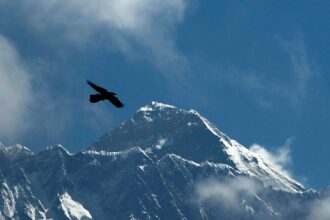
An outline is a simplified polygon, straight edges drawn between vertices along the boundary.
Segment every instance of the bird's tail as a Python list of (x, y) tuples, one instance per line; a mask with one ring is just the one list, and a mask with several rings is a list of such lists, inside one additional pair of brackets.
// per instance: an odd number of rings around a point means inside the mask
[(93, 94), (95, 95), (90, 95), (90, 99), (89, 99), (91, 103), (95, 103), (100, 101), (105, 99), (104, 98), (102, 95), (98, 94)]

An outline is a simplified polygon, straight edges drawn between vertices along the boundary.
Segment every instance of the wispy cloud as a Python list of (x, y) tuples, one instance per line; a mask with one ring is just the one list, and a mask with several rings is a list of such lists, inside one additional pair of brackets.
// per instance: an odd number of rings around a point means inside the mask
[(196, 188), (197, 200), (202, 203), (210, 203), (213, 205), (218, 205), (226, 209), (233, 209), (237, 211), (242, 208), (242, 202), (244, 198), (254, 196), (260, 190), (260, 186), (256, 184), (256, 183), (253, 179), (246, 177), (240, 177), (230, 178), (228, 177), (220, 180), (213, 178), (208, 179), (200, 182), (196, 184)]
[(319, 200), (317, 200), (310, 205), (310, 212), (306, 220), (328, 220), (330, 215), (330, 196)]
[(272, 97), (274, 98), (279, 97), (287, 100), (293, 108), (299, 106), (308, 93), (310, 80), (317, 74), (310, 63), (304, 42), (300, 35), (296, 39), (289, 41), (278, 37), (280, 43), (280, 47), (286, 52), (289, 62), (291, 71), (286, 74), (287, 80), (278, 82), (273, 80), (269, 80), (268, 77), (258, 72), (251, 70), (241, 70), (234, 67), (229, 68), (228, 73), (221, 76), (229, 82), (229, 83), (237, 85), (253, 94), (257, 99), (257, 100), (262, 107), (272, 107), (272, 102), (266, 97)]
[(58, 101), (55, 97), (51, 98), (47, 89), (40, 85), (40, 83), (36, 83), (37, 76), (31, 72), (28, 65), (23, 60), (13, 44), (9, 41), (4, 36), (0, 35), (0, 101), (1, 105), (0, 112), (0, 138), (4, 141), (13, 141), (28, 132), (32, 134), (34, 130), (46, 131), (52, 133), (59, 132), (64, 125), (68, 125), (68, 112), (63, 105), (63, 101)]
[(94, 44), (100, 44), (105, 47), (117, 50), (131, 58), (138, 59), (147, 60), (153, 63), (164, 72), (176, 71), (185, 68), (186, 63), (186, 59), (176, 48), (173, 35), (175, 30), (175, 26), (183, 20), (185, 11), (188, 4), (188, 0), (98, 0), (91, 1), (87, 0), (74, 0), (70, 1), (62, 0), (41, 1), (25, 0), (14, 4), (23, 9), (23, 13), (31, 26), (41, 34), (46, 34), (51, 38), (63, 37), (72, 43), (77, 44), (85, 43)]
[[(65, 95), (55, 95), (61, 91), (52, 92), (49, 86), (49, 82), (39, 75), (38, 71), (34, 71), (22, 58), (14, 46), (10, 41), (0, 34), (0, 101), (1, 105), (0, 110), (0, 140), (6, 142), (15, 142), (21, 138), (25, 138), (37, 134), (41, 134), (46, 138), (53, 140), (63, 136), (63, 134), (69, 130), (74, 126), (81, 125), (87, 125), (93, 129), (97, 129), (96, 122), (99, 126), (98, 129), (107, 129), (107, 123), (109, 123), (109, 117), (110, 113), (103, 108), (91, 107), (86, 107), (88, 101), (87, 97), (74, 97), (69, 93), (61, 93)], [(73, 116), (77, 114), (77, 108), (83, 120), (77, 121), (72, 120)], [(102, 112), (103, 118), (94, 111)]]
[(284, 91), (293, 104), (296, 105), (305, 97), (308, 90), (308, 84), (310, 80), (316, 73), (316, 71), (312, 69), (302, 37), (299, 35), (298, 39), (290, 41), (287, 41), (283, 39), (281, 40), (281, 44), (286, 51), (290, 59), (292, 67), (293, 81), (293, 87), (287, 87), (286, 92)]
[(266, 148), (265, 147), (258, 144), (254, 144), (248, 149), (255, 153), (268, 163), (269, 163), (278, 170), (279, 170), (289, 176), (291, 175), (291, 173), (289, 169), (290, 164), (292, 163), (291, 152), (290, 148), (294, 140), (294, 138), (291, 138), (287, 139), (283, 146), (278, 147), (275, 151), (271, 151)]
[(26, 128), (25, 123), (27, 114), (26, 114), (31, 104), (33, 93), (31, 87), (31, 76), (24, 64), (21, 60), (14, 47), (4, 36), (0, 35), (0, 101), (1, 105), (0, 112), (0, 137), (4, 139), (11, 139), (17, 134), (22, 132)]

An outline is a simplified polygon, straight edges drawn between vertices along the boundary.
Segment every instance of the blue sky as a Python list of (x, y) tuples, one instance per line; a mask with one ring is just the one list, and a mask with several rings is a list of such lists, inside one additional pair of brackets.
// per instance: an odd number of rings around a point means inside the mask
[[(73, 152), (83, 149), (104, 133), (129, 117), (138, 108), (155, 100), (187, 109), (196, 109), (224, 132), (247, 147), (257, 143), (262, 152), (270, 155), (296, 178), (309, 187), (319, 188), (330, 185), (330, 180), (327, 172), (330, 168), (330, 145), (328, 140), (330, 119), (330, 76), (329, 72), (330, 48), (328, 42), (330, 38), (330, 2), (325, 0), (307, 1), (228, 1), (211, 0), (207, 1), (191, 0), (128, 0), (96, 1), (80, 0), (66, 1), (0, 0), (0, 134), (0, 141), (6, 144), (20, 143), (38, 151), (49, 145), (62, 144)], [(91, 90), (85, 83), (86, 78), (117, 92), (126, 105), (124, 109), (119, 110), (106, 103), (91, 105), (87, 101)]]

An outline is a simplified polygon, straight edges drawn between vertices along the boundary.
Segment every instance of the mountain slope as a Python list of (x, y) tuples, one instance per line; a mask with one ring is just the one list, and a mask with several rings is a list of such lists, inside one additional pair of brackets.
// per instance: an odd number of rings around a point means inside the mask
[(60, 145), (48, 148), (38, 153), (21, 154), (20, 150), (10, 156), (6, 153), (2, 153), (6, 159), (0, 170), (0, 219), (126, 219), (303, 219), (309, 216), (309, 209), (315, 201), (325, 198), (328, 190), (320, 192), (305, 189), (301, 184), (282, 173), (261, 158), (221, 132), (194, 110), (186, 111), (164, 104), (153, 102), (137, 111), (131, 118), (103, 136), (84, 151), (72, 154)]
[(175, 108), (176, 107), (155, 102), (141, 108), (129, 120), (102, 137), (99, 141), (91, 145), (89, 149), (112, 151), (119, 151), (138, 146), (153, 152), (156, 156), (161, 157), (169, 153), (174, 153), (184, 158), (198, 162), (207, 161), (227, 164), (234, 167), (240, 172), (251, 176), (260, 178), (265, 183), (275, 188), (293, 192), (300, 192), (304, 190), (303, 186), (299, 183), (277, 170), (257, 155), (244, 147), (221, 132), (205, 118), (194, 110), (187, 111)]

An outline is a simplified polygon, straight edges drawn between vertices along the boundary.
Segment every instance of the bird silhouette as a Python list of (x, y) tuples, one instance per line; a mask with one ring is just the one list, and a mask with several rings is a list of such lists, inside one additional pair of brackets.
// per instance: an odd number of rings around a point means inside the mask
[(94, 94), (90, 95), (90, 97), (89, 101), (92, 103), (96, 103), (100, 101), (108, 100), (109, 101), (115, 106), (118, 108), (120, 108), (124, 106), (124, 104), (116, 97), (116, 93), (107, 91), (107, 90), (99, 86), (88, 80), (87, 81), (87, 82), (93, 89), (99, 93), (100, 94)]

